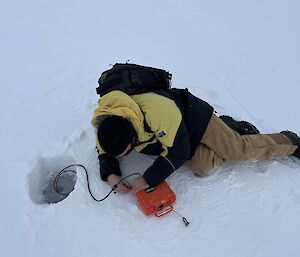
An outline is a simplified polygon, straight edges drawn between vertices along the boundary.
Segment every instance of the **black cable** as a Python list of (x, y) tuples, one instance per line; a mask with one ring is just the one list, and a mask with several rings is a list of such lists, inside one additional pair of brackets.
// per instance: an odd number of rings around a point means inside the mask
[(66, 167), (59, 172), (55, 178), (54, 183), (54, 190), (60, 195), (66, 196), (70, 194), (70, 192), (66, 194), (60, 193), (58, 190), (57, 185), (60, 178), (63, 174), (67, 172), (71, 172), (77, 174), (76, 171), (72, 170), (69, 170), (69, 168), (78, 166), (84, 169), (86, 175), (87, 181), (88, 190), (90, 194), (93, 199), (94, 200), (98, 202), (105, 200), (109, 195), (117, 189), (117, 186), (127, 178), (131, 176), (137, 175), (142, 176), (140, 173), (134, 173), (127, 176), (123, 178), (116, 184), (115, 184), (111, 190), (104, 198), (100, 199), (95, 198), (91, 191), (90, 187), (89, 178), (87, 170), (84, 165), (78, 164), (73, 164)]
[[(99, 202), (103, 201), (108, 198), (111, 193), (115, 191), (120, 183), (129, 177), (137, 175), (140, 176), (142, 176), (142, 174), (138, 173), (133, 173), (122, 178), (118, 183), (113, 186), (111, 190), (106, 196), (101, 199), (99, 199), (95, 198), (91, 191), (89, 182), (89, 178), (87, 170), (83, 165), (79, 164), (74, 164), (66, 167), (59, 172), (55, 178), (54, 183), (54, 189), (56, 193), (63, 196), (67, 196), (72, 192), (70, 192), (66, 194), (60, 193), (58, 190), (57, 185), (60, 178), (64, 173), (71, 172), (77, 174), (77, 172), (73, 170), (69, 170), (69, 168), (78, 166), (79, 167), (83, 168), (85, 172), (87, 178), (87, 182), (88, 190), (90, 194), (94, 201)], [(182, 217), (182, 221), (184, 222), (185, 226), (188, 226), (189, 224), (188, 220), (179, 213), (173, 209), (173, 212)]]

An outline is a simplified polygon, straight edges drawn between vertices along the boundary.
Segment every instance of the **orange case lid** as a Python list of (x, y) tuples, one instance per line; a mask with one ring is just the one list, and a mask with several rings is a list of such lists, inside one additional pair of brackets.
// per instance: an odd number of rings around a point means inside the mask
[(141, 208), (146, 215), (152, 214), (162, 210), (163, 209), (167, 207), (172, 205), (175, 201), (176, 200), (176, 196), (175, 194), (165, 180), (157, 186), (152, 188), (146, 189), (141, 190), (136, 193), (138, 203)]

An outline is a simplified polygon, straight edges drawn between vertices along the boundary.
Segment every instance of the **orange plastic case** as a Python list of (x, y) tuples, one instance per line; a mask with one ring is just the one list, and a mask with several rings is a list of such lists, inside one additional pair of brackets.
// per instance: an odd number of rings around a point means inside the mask
[(143, 190), (138, 191), (136, 194), (138, 203), (142, 210), (146, 215), (154, 214), (158, 217), (162, 216), (169, 212), (173, 210), (173, 206), (172, 205), (175, 201), (176, 200), (176, 196), (175, 194), (167, 183), (168, 182), (164, 181), (155, 187)]

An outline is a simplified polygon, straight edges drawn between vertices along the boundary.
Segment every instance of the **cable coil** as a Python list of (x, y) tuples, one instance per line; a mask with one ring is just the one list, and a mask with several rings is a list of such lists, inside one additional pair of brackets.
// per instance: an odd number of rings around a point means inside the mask
[(76, 174), (78, 173), (74, 170), (70, 170), (69, 168), (74, 167), (80, 167), (84, 169), (86, 175), (87, 181), (87, 185), (89, 193), (95, 202), (100, 202), (108, 198), (111, 193), (115, 191), (120, 183), (129, 177), (137, 175), (139, 176), (143, 176), (139, 173), (133, 173), (121, 179), (118, 183), (114, 185), (109, 193), (104, 197), (100, 199), (97, 199), (93, 194), (91, 191), (90, 186), (89, 178), (87, 170), (84, 165), (78, 164), (73, 164), (71, 165), (70, 165), (61, 170), (57, 175), (54, 180), (54, 189), (57, 194), (67, 197), (71, 192), (71, 191), (67, 193), (63, 193), (59, 192), (58, 187), (58, 182), (61, 176), (66, 173), (69, 172), (71, 172)]

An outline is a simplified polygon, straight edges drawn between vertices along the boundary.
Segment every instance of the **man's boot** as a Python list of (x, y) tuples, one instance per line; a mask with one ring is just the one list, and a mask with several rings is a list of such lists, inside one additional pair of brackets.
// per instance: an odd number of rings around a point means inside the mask
[(298, 147), (292, 155), (300, 159), (300, 140), (299, 136), (295, 133), (290, 131), (281, 131), (283, 132), (279, 132), (285, 135), (293, 144), (294, 145), (298, 146)]

